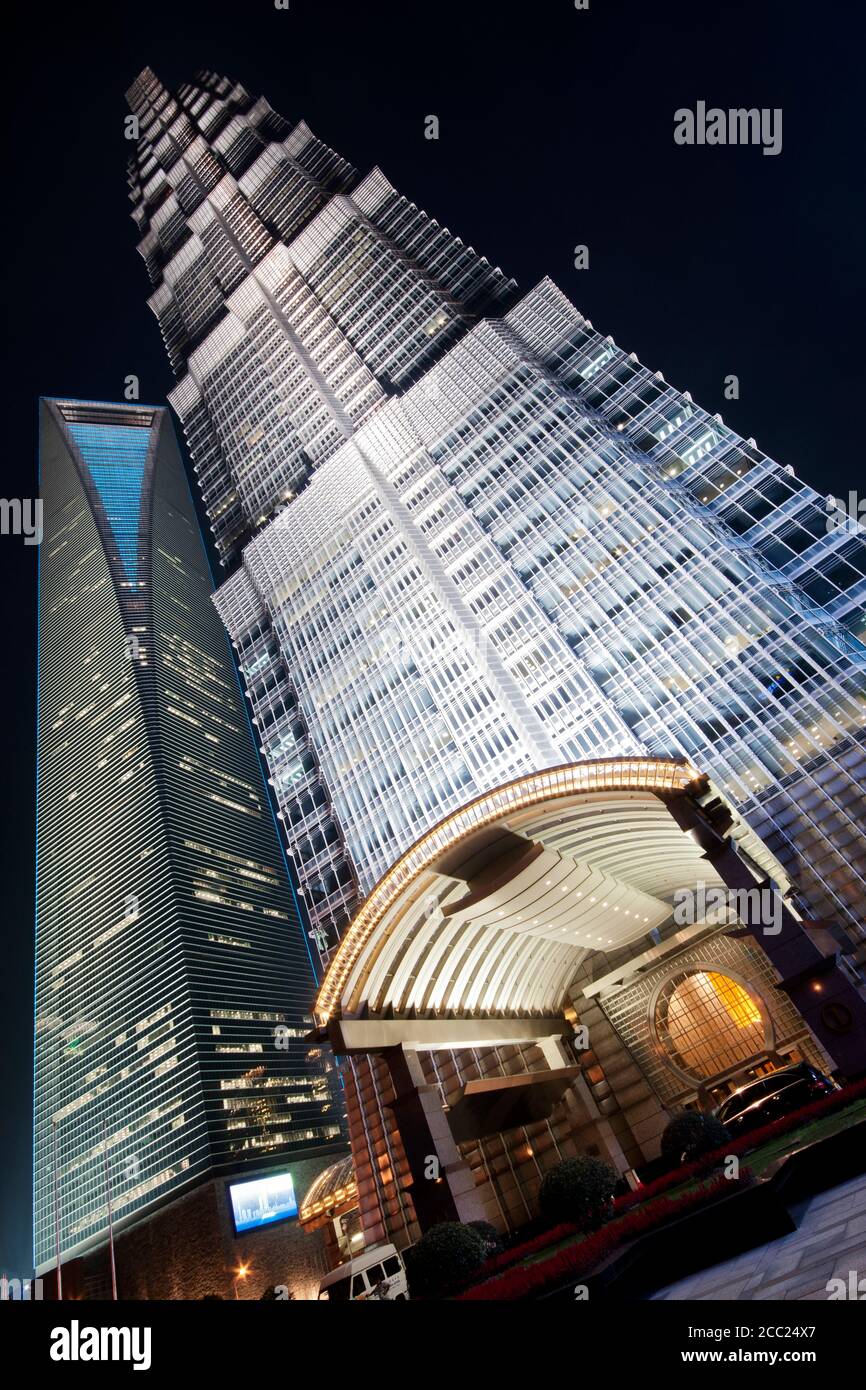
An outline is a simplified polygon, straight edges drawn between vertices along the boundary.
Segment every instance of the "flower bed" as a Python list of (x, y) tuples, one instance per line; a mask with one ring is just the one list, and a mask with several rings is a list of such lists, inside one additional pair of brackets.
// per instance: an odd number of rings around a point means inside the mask
[[(729, 1155), (742, 1155), (816, 1118), (821, 1117), (866, 1095), (866, 1079), (837, 1091), (721, 1147), (690, 1164), (683, 1165), (649, 1183), (616, 1199), (612, 1221), (619, 1228), (618, 1217), (659, 1197), (672, 1188), (681, 1186), (710, 1173)], [(475, 1278), (472, 1288), (464, 1292), (460, 1297), (474, 1297), (478, 1279), (486, 1280), (579, 1233), (574, 1224), (560, 1224), (491, 1258)], [(698, 1189), (698, 1203), (716, 1195), (716, 1184)], [(582, 1250), (589, 1241), (602, 1237), (610, 1226), (579, 1243)], [(730, 1181), (722, 1178), (723, 1190), (730, 1191)], [(668, 1206), (664, 1216), (671, 1214)], [(654, 1202), (653, 1213), (658, 1209)]]
[[(457, 1296), (459, 1301), (515, 1300), (531, 1296), (567, 1277), (578, 1277), (588, 1274), (604, 1259), (622, 1245), (707, 1203), (731, 1194), (733, 1188), (751, 1186), (753, 1179), (747, 1168), (736, 1181), (719, 1176), (706, 1185), (674, 1197), (661, 1197), (649, 1207), (628, 1210), (620, 1217), (615, 1217), (598, 1231), (533, 1264), (514, 1266)], [(560, 1226), (560, 1239), (570, 1233), (570, 1228)], [(484, 1268), (484, 1277), (496, 1264), (492, 1260)]]

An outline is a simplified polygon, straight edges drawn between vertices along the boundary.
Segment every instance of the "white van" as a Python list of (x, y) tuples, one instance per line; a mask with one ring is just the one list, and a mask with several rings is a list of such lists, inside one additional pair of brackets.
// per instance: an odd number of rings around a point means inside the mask
[(359, 1300), (408, 1300), (408, 1282), (402, 1257), (393, 1244), (384, 1244), (366, 1250), (329, 1273), (320, 1281), (318, 1300), (354, 1301)]

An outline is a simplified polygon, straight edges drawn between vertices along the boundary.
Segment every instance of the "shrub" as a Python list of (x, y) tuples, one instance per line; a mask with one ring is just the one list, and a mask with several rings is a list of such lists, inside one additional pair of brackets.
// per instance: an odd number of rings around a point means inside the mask
[[(567, 1278), (581, 1278), (591, 1274), (598, 1264), (624, 1244), (683, 1216), (706, 1203), (731, 1196), (732, 1181), (718, 1175), (707, 1184), (673, 1197), (662, 1197), (646, 1207), (634, 1209), (605, 1227), (538, 1260), (508, 1268), (482, 1283), (478, 1283), (458, 1295), (460, 1301), (512, 1300), (533, 1297), (554, 1289)], [(741, 1189), (751, 1186), (754, 1180), (749, 1169), (742, 1169), (738, 1183)]]
[(455, 1286), (479, 1269), (486, 1257), (486, 1245), (483, 1237), (472, 1225), (455, 1222), (444, 1222), (429, 1229), (407, 1254), (407, 1271), (412, 1297), (439, 1297), (445, 1295)]
[(689, 1163), (723, 1146), (732, 1137), (725, 1126), (714, 1116), (700, 1111), (684, 1110), (670, 1120), (664, 1131), (661, 1142), (661, 1150), (664, 1157), (670, 1161)]
[(613, 1196), (618, 1177), (616, 1170), (602, 1159), (587, 1154), (565, 1160), (544, 1175), (539, 1194), (539, 1205), (542, 1215), (553, 1224), (570, 1222), (584, 1232), (598, 1229), (609, 1216), (613, 1207)]
[[(729, 1139), (722, 1148), (687, 1165), (683, 1165), (624, 1195), (614, 1198), (614, 1217), (622, 1216), (661, 1195), (671, 1188), (678, 1188), (688, 1181), (705, 1177), (730, 1154), (742, 1155), (797, 1128), (807, 1121), (819, 1119), (866, 1097), (866, 1080), (861, 1080), (808, 1105), (800, 1110), (734, 1140)], [(490, 1257), (481, 1272), (482, 1279), (489, 1279), (547, 1249), (552, 1249), (577, 1231), (573, 1223), (564, 1223), (519, 1240), (501, 1253)], [(731, 1193), (729, 1181), (725, 1179), (704, 1190), (709, 1200)], [(748, 1168), (742, 1168), (739, 1182), (748, 1186), (754, 1180)], [(667, 1199), (678, 1203), (681, 1197), (690, 1197), (689, 1192)], [(605, 1232), (612, 1235), (615, 1228), (607, 1226)], [(480, 1296), (473, 1289), (466, 1297)], [(530, 1225), (534, 1232), (537, 1220)], [(489, 1284), (475, 1286), (488, 1288)]]
[(484, 1246), (484, 1256), (485, 1260), (501, 1253), (504, 1249), (504, 1243), (499, 1233), (491, 1223), (483, 1220), (475, 1220), (467, 1223), (480, 1237)]

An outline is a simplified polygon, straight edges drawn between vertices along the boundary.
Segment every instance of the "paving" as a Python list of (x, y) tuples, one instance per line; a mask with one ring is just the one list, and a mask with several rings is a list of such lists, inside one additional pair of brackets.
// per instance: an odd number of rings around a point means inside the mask
[(866, 1301), (866, 1173), (800, 1204), (793, 1213), (799, 1227), (795, 1232), (669, 1286), (652, 1295), (653, 1300), (743, 1301), (764, 1300), (792, 1301), (827, 1300), (829, 1280), (843, 1279), (850, 1298), (851, 1271), (855, 1271), (855, 1284), (862, 1279), (858, 1297)]

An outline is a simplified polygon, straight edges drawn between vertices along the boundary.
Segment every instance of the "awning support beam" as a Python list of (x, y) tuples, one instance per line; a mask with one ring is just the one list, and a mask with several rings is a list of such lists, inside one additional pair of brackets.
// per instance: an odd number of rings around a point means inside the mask
[(571, 1025), (562, 1015), (550, 1017), (498, 1018), (480, 1017), (417, 1019), (402, 1019), (370, 1017), (357, 1019), (334, 1017), (327, 1023), (327, 1037), (336, 1055), (343, 1055), (379, 1053), (391, 1048), (400, 1047), (415, 1051), (504, 1046), (517, 1043), (529, 1043), (552, 1037), (571, 1037), (573, 1030)]

